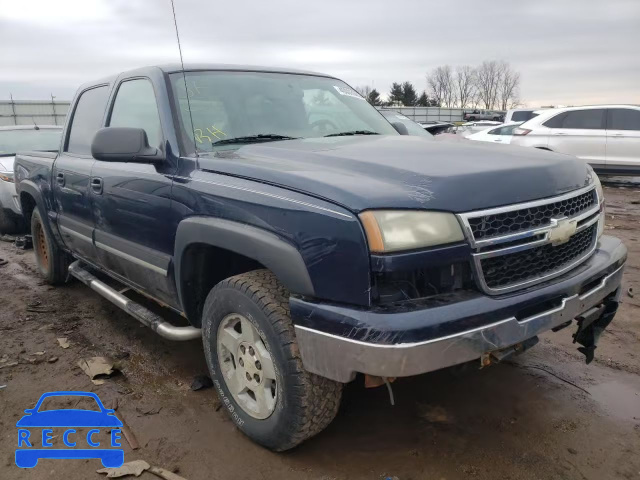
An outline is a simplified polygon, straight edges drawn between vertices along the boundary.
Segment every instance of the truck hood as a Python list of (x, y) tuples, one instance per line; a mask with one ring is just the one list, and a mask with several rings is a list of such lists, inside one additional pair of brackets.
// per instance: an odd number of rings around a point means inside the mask
[(426, 209), (459, 212), (495, 207), (554, 196), (588, 185), (591, 180), (590, 169), (585, 163), (573, 157), (531, 148), (500, 146), (478, 142), (436, 142), (429, 138), (408, 136), (356, 136), (282, 141), (248, 145), (240, 148), (202, 156), (198, 160), (200, 169), (244, 177), (312, 195), (343, 206), (355, 212), (373, 208)]

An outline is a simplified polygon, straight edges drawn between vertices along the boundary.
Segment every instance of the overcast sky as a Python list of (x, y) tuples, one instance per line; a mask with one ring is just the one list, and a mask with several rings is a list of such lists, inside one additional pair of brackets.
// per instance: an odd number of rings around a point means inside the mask
[[(425, 73), (439, 65), (477, 64), (488, 59), (507, 60), (522, 75), (521, 98), (526, 105), (605, 103), (640, 103), (640, 0), (457, 0), (452, 2), (437, 0), (319, 0), (237, 0), (231, 1), (175, 0), (185, 62), (237, 63), (302, 68), (334, 74), (354, 86), (371, 85), (385, 94), (393, 81), (412, 81), (418, 90), (425, 89)], [(133, 67), (179, 61), (169, 0), (0, 0), (0, 99), (8, 99), (10, 91), (16, 99), (42, 99), (52, 93), (59, 99), (70, 99), (80, 83)]]

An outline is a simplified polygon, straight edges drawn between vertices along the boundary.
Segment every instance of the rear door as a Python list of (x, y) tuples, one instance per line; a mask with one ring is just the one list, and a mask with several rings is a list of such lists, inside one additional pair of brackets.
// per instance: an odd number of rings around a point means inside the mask
[(54, 163), (53, 170), (53, 197), (56, 204), (57, 220), (60, 233), (66, 246), (80, 257), (93, 261), (96, 256), (93, 240), (94, 221), (92, 211), (90, 184), (90, 173), (95, 160), (91, 155), (90, 146), (96, 131), (101, 127), (109, 94), (109, 85), (100, 85), (88, 89), (80, 93), (76, 102), (68, 125), (62, 150)]
[(618, 108), (610, 108), (607, 112), (607, 148), (606, 146), (607, 157), (606, 161), (607, 169), (632, 170), (636, 170), (640, 171), (640, 108), (628, 108), (620, 107)]
[(543, 124), (551, 129), (549, 133), (548, 148), (556, 152), (574, 155), (595, 166), (604, 167), (606, 160), (606, 140), (605, 117), (606, 110), (601, 108), (593, 108), (594, 109), (573, 110), (565, 112), (552, 118)]
[[(168, 272), (173, 250), (176, 226), (171, 213), (171, 190), (175, 164), (168, 161), (155, 164), (96, 161), (93, 167), (91, 178), (92, 184), (100, 185), (100, 191), (94, 191), (95, 242), (100, 264), (112, 273), (124, 278), (152, 296), (172, 306), (176, 306), (175, 289)], [(123, 79), (117, 87), (111, 105), (111, 110), (106, 122), (106, 126), (141, 128), (145, 130), (150, 145), (164, 150), (164, 137), (154, 88), (149, 78), (138, 78)]]

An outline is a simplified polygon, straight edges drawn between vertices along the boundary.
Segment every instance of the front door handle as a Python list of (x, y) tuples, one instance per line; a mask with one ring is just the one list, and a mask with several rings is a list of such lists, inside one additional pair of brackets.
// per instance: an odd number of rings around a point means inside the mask
[(56, 181), (60, 186), (64, 186), (65, 184), (65, 178), (64, 173), (60, 172), (58, 172), (56, 176)]
[(102, 178), (97, 177), (93, 177), (91, 180), (91, 188), (94, 193), (99, 195), (103, 193), (103, 182)]

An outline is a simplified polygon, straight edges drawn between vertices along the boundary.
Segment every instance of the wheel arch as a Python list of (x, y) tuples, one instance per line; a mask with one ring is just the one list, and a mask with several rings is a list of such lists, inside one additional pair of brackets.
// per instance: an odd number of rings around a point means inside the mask
[(301, 255), (297, 248), (271, 232), (255, 227), (228, 220), (209, 217), (190, 217), (179, 224), (176, 235), (174, 257), (174, 274), (179, 301), (186, 316), (194, 326), (200, 326), (202, 307), (211, 288), (221, 281), (231, 276), (262, 268), (269, 269), (290, 292), (313, 297), (314, 288)]

